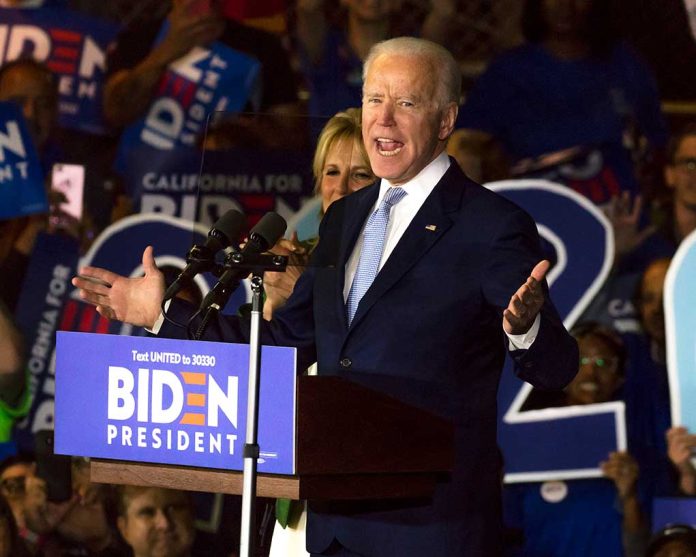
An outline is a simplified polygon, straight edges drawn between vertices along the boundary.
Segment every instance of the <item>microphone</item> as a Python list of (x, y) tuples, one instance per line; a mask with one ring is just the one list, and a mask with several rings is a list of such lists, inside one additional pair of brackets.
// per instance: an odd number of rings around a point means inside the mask
[(214, 265), (215, 253), (231, 245), (239, 236), (245, 225), (246, 220), (243, 214), (236, 210), (229, 210), (214, 223), (209, 232), (204, 245), (194, 245), (187, 254), (187, 265), (165, 292), (163, 301), (171, 299), (181, 290), (190, 285), (195, 275), (211, 269)]
[[(236, 263), (242, 263), (251, 256), (259, 254), (269, 249), (283, 236), (287, 226), (285, 219), (276, 213), (270, 212), (263, 216), (250, 232), (248, 241), (240, 252), (232, 254)], [(216, 284), (208, 293), (201, 303), (200, 310), (212, 307), (219, 310), (223, 308), (232, 292), (236, 289), (240, 281), (244, 279), (249, 273), (248, 269), (232, 267), (225, 270)]]

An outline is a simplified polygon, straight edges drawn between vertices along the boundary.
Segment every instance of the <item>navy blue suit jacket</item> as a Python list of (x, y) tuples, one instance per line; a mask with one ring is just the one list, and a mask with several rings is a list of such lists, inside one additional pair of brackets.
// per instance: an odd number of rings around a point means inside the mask
[[(286, 306), (276, 312), (264, 332), (264, 342), (297, 347), (301, 366), (317, 360), (320, 375), (340, 375), (451, 419), (456, 425), (456, 460), (454, 473), (439, 485), (432, 501), (374, 502), (314, 506), (310, 501), (307, 536), (308, 550), (319, 553), (336, 537), (343, 545), (364, 556), (493, 556), (499, 552), (501, 463), (496, 444), (496, 393), (508, 342), (502, 328), (502, 313), (514, 292), (525, 282), (535, 264), (542, 259), (535, 223), (521, 208), (466, 178), (454, 161), (410, 224), (359, 305), (352, 324), (348, 327), (343, 296), (345, 266), (363, 225), (379, 194), (378, 183), (333, 203), (322, 221), (319, 243), (313, 254), (313, 265), (301, 276)], [(548, 297), (541, 311), (541, 327), (531, 349), (511, 352), (518, 376), (538, 387), (559, 389), (567, 384), (578, 370), (577, 348)], [(238, 341), (245, 337), (244, 324), (233, 317), (213, 322), (205, 338)], [(174, 314), (183, 308), (173, 303)]]

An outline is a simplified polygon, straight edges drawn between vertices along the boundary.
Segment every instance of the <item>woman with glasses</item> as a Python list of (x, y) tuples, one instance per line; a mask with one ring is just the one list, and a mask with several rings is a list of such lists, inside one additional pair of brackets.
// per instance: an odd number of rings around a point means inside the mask
[[(638, 463), (628, 452), (611, 452), (605, 461), (597, 464), (605, 478), (506, 485), (506, 521), (508, 526), (522, 530), (524, 537), (522, 554), (526, 556), (565, 556), (602, 557), (643, 555), (649, 533), (638, 490)], [(625, 379), (626, 352), (621, 338), (614, 330), (596, 323), (585, 323), (574, 328), (571, 333), (578, 342), (580, 360), (578, 374), (562, 393), (558, 393), (555, 406), (577, 406), (601, 403), (617, 399)]]

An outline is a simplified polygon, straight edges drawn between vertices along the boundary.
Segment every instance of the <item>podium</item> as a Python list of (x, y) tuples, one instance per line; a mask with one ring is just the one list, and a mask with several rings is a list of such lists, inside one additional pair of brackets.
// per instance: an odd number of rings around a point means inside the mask
[[(424, 410), (413, 407), (394, 398), (338, 377), (304, 376), (297, 379), (296, 475), (257, 474), (257, 495), (261, 497), (280, 497), (293, 499), (346, 500), (430, 497), (438, 478), (452, 470), (454, 458), (454, 428), (451, 423)], [(214, 469), (106, 460), (98, 459), (91, 462), (91, 477), (93, 482), (163, 487), (182, 490), (237, 494), (242, 494), (242, 472)]]

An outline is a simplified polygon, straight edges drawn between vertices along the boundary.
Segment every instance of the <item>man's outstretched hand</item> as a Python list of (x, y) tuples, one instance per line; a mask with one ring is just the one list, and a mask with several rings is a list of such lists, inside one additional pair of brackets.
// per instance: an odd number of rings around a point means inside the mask
[(99, 314), (109, 319), (117, 320), (138, 326), (152, 328), (160, 314), (160, 308), (165, 289), (164, 277), (155, 262), (152, 245), (144, 249), (142, 261), (144, 277), (127, 278), (102, 268), (94, 267), (85, 267), (80, 270), (80, 274), (72, 279), (72, 284), (79, 289), (80, 298), (96, 307)]
[(535, 266), (527, 280), (512, 296), (508, 306), (503, 313), (503, 326), (506, 333), (516, 335), (526, 333), (531, 327), (544, 302), (544, 295), (542, 283), (550, 267), (550, 261), (543, 260)]

